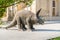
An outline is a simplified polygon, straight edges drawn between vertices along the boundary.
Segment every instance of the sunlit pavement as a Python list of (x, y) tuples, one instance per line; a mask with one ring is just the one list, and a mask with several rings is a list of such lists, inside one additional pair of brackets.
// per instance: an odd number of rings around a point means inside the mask
[[(16, 30), (19, 28), (16, 27), (8, 29), (9, 30), (4, 29), (0, 29), (0, 40), (45, 40), (56, 37), (60, 36), (60, 21), (46, 21), (44, 25), (34, 25), (35, 29), (35, 31), (20, 31)], [(5, 24), (4, 26), (6, 26)], [(0, 26), (1, 26), (1, 25), (0, 24)]]

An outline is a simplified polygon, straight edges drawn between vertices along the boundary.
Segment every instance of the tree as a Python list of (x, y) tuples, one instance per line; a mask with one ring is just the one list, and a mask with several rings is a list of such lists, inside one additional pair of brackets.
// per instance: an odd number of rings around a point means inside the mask
[(0, 0), (0, 18), (1, 18), (6, 10), (6, 8), (15, 4), (17, 4), (21, 2), (27, 3), (25, 4), (29, 6), (32, 4), (33, 0)]

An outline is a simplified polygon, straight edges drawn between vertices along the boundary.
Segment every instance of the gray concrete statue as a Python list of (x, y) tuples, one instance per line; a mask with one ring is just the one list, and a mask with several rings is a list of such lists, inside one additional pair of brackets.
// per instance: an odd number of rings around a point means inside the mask
[[(35, 28), (34, 29), (33, 24), (37, 23), (42, 24), (45, 22), (39, 17), (39, 14), (41, 10), (40, 8), (35, 15), (33, 12), (26, 10), (22, 10), (16, 13), (14, 17), (14, 18), (10, 24), (11, 25), (6, 26), (8, 27), (3, 27), (7, 29), (12, 27), (16, 25), (18, 25), (18, 27), (19, 29), (24, 31), (25, 30), (34, 30)], [(28, 28), (25, 27), (26, 23), (28, 27)], [(2, 26), (1, 28), (3, 28)]]

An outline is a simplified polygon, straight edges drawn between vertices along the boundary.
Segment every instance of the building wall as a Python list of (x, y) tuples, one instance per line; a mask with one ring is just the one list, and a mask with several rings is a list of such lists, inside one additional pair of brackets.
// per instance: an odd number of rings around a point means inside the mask
[(36, 10), (40, 10), (38, 9), (42, 8), (42, 10), (40, 14), (40, 15), (44, 17), (45, 20), (60, 20), (60, 0), (55, 0), (55, 15), (53, 17), (52, 13), (53, 15), (52, 11), (53, 13), (53, 7), (52, 6), (53, 2), (52, 4), (53, 0), (36, 0)]
[(60, 0), (57, 2), (59, 2), (58, 7), (59, 15), (60, 17)]

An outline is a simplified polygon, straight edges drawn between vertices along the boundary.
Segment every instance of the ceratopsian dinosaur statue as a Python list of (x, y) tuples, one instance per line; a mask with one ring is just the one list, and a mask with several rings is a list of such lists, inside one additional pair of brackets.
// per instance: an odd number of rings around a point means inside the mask
[[(42, 24), (45, 22), (40, 18), (39, 14), (41, 10), (40, 8), (35, 15), (33, 12), (26, 10), (22, 10), (16, 13), (13, 20), (12, 21), (7, 27), (0, 27), (1, 28), (6, 28), (7, 29), (12, 27), (16, 25), (18, 25), (19, 29), (22, 30), (20, 29), (24, 30), (29, 29), (31, 30), (34, 29), (33, 26), (33, 24), (37, 23)], [(28, 28), (25, 27), (25, 24), (29, 25), (28, 26)]]

